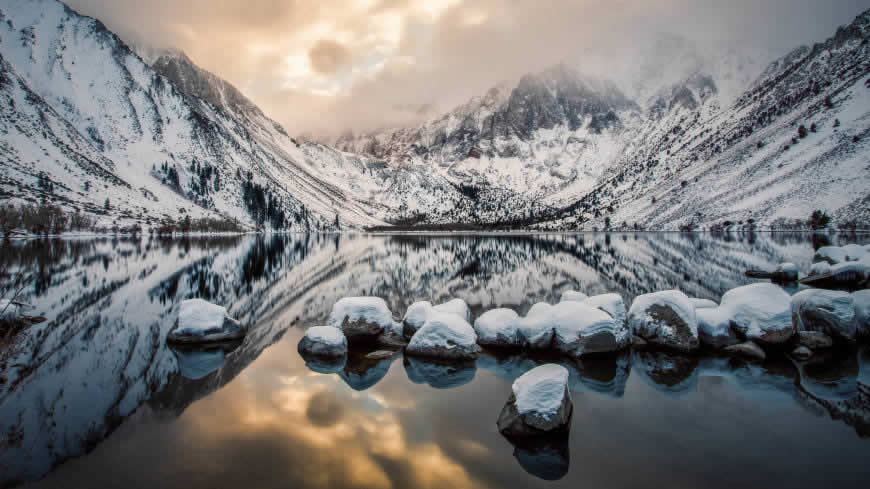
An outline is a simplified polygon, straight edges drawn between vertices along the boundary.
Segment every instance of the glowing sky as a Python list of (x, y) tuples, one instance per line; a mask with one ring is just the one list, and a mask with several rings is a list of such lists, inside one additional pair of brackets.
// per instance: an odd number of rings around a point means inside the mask
[(293, 133), (370, 127), (399, 121), (421, 104), (434, 103), (446, 108), (501, 82), (564, 60), (583, 67), (585, 71), (606, 74), (618, 72), (616, 64), (633, 62), (624, 54), (634, 46), (645, 43), (653, 33), (676, 33), (701, 44), (740, 42), (782, 54), (799, 44), (823, 39), (870, 5), (868, 0), (555, 0), (67, 0), (78, 11), (98, 18), (127, 39), (159, 47), (175, 47), (184, 51), (202, 67), (230, 81)]

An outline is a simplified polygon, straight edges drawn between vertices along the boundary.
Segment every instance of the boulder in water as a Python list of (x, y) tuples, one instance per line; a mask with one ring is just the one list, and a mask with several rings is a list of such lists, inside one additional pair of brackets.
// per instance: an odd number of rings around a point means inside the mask
[(790, 340), (795, 334), (795, 329), (792, 324), (791, 307), (791, 298), (783, 289), (776, 285), (768, 283), (758, 283), (733, 289), (724, 293), (720, 307), (727, 311), (731, 319), (732, 327), (740, 336), (763, 345), (772, 345), (784, 343)]
[(694, 306), (686, 295), (679, 291), (671, 290), (637, 296), (634, 301), (628, 314), (628, 324), (634, 335), (641, 337), (653, 345), (684, 352), (696, 350), (699, 346), (698, 325)]
[(213, 304), (201, 299), (184, 300), (180, 305), (177, 321), (174, 328), (167, 336), (167, 341), (171, 343), (181, 343), (188, 344), (226, 342), (243, 338), (246, 331), (239, 322), (228, 316), (226, 308)]
[(840, 291), (816, 289), (810, 289), (799, 292), (792, 297), (792, 311), (793, 323), (799, 332), (803, 331), (820, 332), (836, 340), (848, 342), (854, 342), (856, 337), (855, 308), (853, 304), (852, 297), (849, 293)]
[(481, 346), (507, 348), (522, 346), (522, 342), (518, 334), (517, 329), (519, 317), (515, 311), (505, 308), (500, 308), (486, 311), (476, 319), (474, 323), (474, 328), (478, 338), (478, 342)]
[(342, 357), (346, 355), (348, 351), (347, 341), (342, 331), (337, 328), (330, 326), (316, 326), (308, 329), (298, 345), (299, 354), (323, 357)]
[(392, 314), (384, 300), (377, 297), (350, 297), (341, 299), (334, 304), (326, 325), (338, 328), (342, 331), (349, 342), (374, 341), (383, 333), (393, 328), (393, 321)]
[(555, 364), (547, 364), (534, 368), (521, 376), (512, 384), (512, 392), (499, 417), (497, 424), (500, 432), (509, 437), (526, 436), (537, 436), (553, 433), (565, 432), (570, 428), (573, 406), (568, 388), (569, 373), (566, 368)]
[(463, 360), (476, 359), (481, 349), (477, 344), (477, 336), (472, 326), (460, 316), (450, 313), (432, 311), (423, 326), (414, 334), (406, 348), (406, 353), (412, 355), (450, 360)]

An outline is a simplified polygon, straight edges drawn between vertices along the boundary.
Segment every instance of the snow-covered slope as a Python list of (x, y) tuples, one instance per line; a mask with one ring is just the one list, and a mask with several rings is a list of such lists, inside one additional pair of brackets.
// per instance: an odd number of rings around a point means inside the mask
[[(867, 223), (870, 216), (870, 168), (868, 162), (870, 127), (870, 12), (865, 12), (847, 27), (840, 28), (834, 37), (811, 48), (802, 47), (773, 63), (732, 105), (705, 113), (702, 107), (693, 111), (688, 103), (669, 109), (662, 125), (639, 132), (630, 151), (626, 151), (607, 171), (595, 189), (547, 226), (564, 227), (603, 228), (608, 217), (613, 226), (638, 224), (650, 228), (696, 227), (732, 223), (789, 226), (797, 219), (805, 220), (816, 209), (828, 210), (841, 222)], [(689, 88), (697, 100), (703, 98), (697, 84)]]
[(0, 54), (3, 74), (0, 95), (4, 100), (1, 123), (3, 176), (0, 185), (4, 195), (33, 202), (43, 197), (62, 205), (103, 215), (102, 224), (144, 222), (149, 218), (220, 215), (249, 223), (281, 228), (312, 229), (332, 225), (337, 214), (341, 225), (358, 227), (381, 224), (397, 215), (404, 199), (431, 212), (441, 206), (448, 209), (463, 197), (453, 186), (418, 173), (383, 171), (375, 160), (345, 154), (322, 145), (297, 143), (230, 84), (196, 66), (182, 54), (158, 56), (151, 67), (97, 20), (81, 16), (56, 0), (11, 0), (0, 5)]

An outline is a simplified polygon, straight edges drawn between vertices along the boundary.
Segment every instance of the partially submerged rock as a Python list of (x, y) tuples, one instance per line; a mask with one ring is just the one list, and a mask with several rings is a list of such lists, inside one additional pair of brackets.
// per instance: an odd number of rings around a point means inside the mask
[(826, 262), (833, 265), (854, 261), (860, 261), (866, 258), (870, 255), (866, 247), (855, 244), (851, 244), (840, 247), (836, 246), (826, 246), (818, 249), (814, 256), (814, 262)]
[(444, 303), (437, 305), (432, 308), (436, 311), (453, 314), (462, 318), (467, 322), (471, 322), (471, 312), (466, 302), (462, 299), (456, 298)]
[(755, 270), (747, 270), (745, 274), (746, 276), (751, 278), (768, 279), (774, 282), (785, 283), (796, 282), (799, 278), (799, 270), (797, 266), (792, 263), (782, 263), (776, 267), (773, 271)]
[(177, 321), (174, 328), (167, 336), (167, 341), (171, 343), (184, 343), (188, 344), (224, 342), (243, 338), (246, 331), (239, 322), (228, 316), (226, 308), (213, 304), (201, 299), (189, 299), (180, 303)]
[(474, 329), (478, 338), (478, 344), (488, 347), (495, 347), (508, 348), (521, 346), (522, 342), (517, 331), (519, 316), (515, 311), (505, 308), (499, 308), (485, 312), (476, 319), (474, 323)]
[(570, 301), (577, 302), (581, 302), (587, 299), (588, 297), (587, 295), (581, 292), (576, 291), (572, 290), (567, 290), (562, 293), (560, 300), (560, 302), (566, 302)]
[(729, 310), (717, 306), (712, 308), (706, 308), (696, 309), (696, 315), (698, 323), (698, 329), (699, 339), (702, 344), (714, 348), (721, 348), (739, 343), (735, 332), (731, 327), (731, 315)]
[(823, 333), (831, 338), (847, 342), (855, 342), (856, 336), (855, 309), (852, 300), (852, 296), (847, 292), (817, 289), (810, 289), (799, 292), (792, 297), (792, 312), (793, 322), (798, 331), (811, 331)]
[(433, 308), (432, 304), (428, 301), (420, 301), (410, 305), (407, 310), (402, 322), (402, 335), (406, 340), (410, 340), (414, 333), (422, 327)]
[(455, 314), (433, 311), (429, 315), (423, 326), (414, 334), (406, 348), (406, 353), (412, 355), (453, 360), (462, 360), (475, 359), (480, 352), (480, 348), (477, 344), (477, 336), (471, 325), (465, 320)]
[(298, 344), (298, 350), (300, 354), (323, 357), (342, 357), (346, 355), (348, 351), (347, 341), (342, 331), (337, 328), (330, 326), (316, 326), (308, 329), (303, 337)]
[(557, 364), (547, 364), (530, 370), (517, 379), (512, 386), (512, 392), (499, 417), (497, 424), (500, 432), (508, 437), (529, 436), (536, 436), (567, 431), (570, 427), (573, 405), (568, 388), (569, 371)]
[(772, 345), (784, 343), (791, 339), (795, 332), (792, 322), (791, 311), (791, 298), (783, 289), (776, 285), (768, 283), (758, 283), (732, 289), (724, 294), (720, 307), (727, 311), (731, 319), (732, 327), (740, 336), (764, 345)]
[(454, 299), (445, 303), (434, 306), (427, 301), (416, 302), (409, 307), (402, 322), (402, 334), (406, 340), (410, 340), (416, 332), (423, 326), (430, 315), (434, 312), (453, 314), (461, 318), (469, 323), (472, 315), (466, 302), (461, 299)]
[(350, 297), (341, 299), (334, 304), (326, 325), (341, 329), (349, 342), (374, 341), (385, 331), (391, 330), (393, 326), (392, 314), (384, 300), (377, 297)]
[(766, 360), (766, 353), (755, 343), (751, 341), (729, 346), (724, 348), (725, 352), (743, 357), (751, 360), (762, 361)]
[(861, 262), (847, 262), (841, 263), (831, 266), (828, 272), (809, 276), (800, 281), (802, 284), (817, 288), (855, 290), (862, 289), (870, 287), (870, 258), (866, 258)]
[(628, 347), (631, 342), (631, 334), (624, 322), (618, 322), (609, 314), (584, 302), (567, 301), (554, 305), (534, 306), (525, 317), (517, 320), (517, 333), (524, 346), (534, 350), (543, 350), (556, 351), (575, 357), (595, 353), (602, 353), (618, 351)]
[(696, 350), (699, 346), (698, 326), (695, 309), (688, 297), (680, 291), (671, 290), (637, 296), (634, 301), (628, 315), (628, 324), (634, 335), (641, 337), (650, 343), (658, 346), (684, 352)]

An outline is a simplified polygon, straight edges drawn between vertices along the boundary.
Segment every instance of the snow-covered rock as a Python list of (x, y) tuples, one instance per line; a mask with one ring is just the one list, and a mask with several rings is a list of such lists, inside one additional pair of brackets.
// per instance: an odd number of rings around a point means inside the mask
[(407, 310), (402, 322), (402, 334), (405, 339), (408, 340), (422, 327), (433, 308), (432, 304), (428, 301), (419, 301), (410, 305)]
[(350, 297), (341, 299), (334, 304), (326, 325), (341, 329), (349, 342), (374, 340), (386, 330), (392, 329), (393, 323), (392, 313), (383, 299), (376, 297)]
[(774, 282), (781, 283), (797, 282), (799, 278), (799, 270), (797, 266), (792, 263), (787, 262), (779, 265), (773, 271), (755, 270), (749, 270), (746, 272), (746, 276), (753, 278), (769, 279)]
[(761, 349), (755, 342), (749, 341), (748, 342), (732, 345), (724, 348), (723, 351), (746, 358), (753, 360), (762, 361), (766, 359), (766, 355), (763, 349)]
[(570, 426), (573, 406), (568, 388), (569, 373), (566, 368), (555, 364), (546, 364), (530, 370), (517, 379), (512, 386), (512, 392), (499, 417), (497, 424), (501, 433), (507, 436), (521, 436), (540, 435), (567, 430)]
[(812, 264), (810, 268), (809, 275), (810, 276), (828, 274), (831, 270), (831, 264), (826, 261), (820, 261)]
[(626, 324), (626, 307), (620, 294), (613, 293), (591, 296), (581, 303), (601, 310), (607, 313), (619, 324)]
[(587, 295), (581, 292), (573, 290), (567, 290), (562, 293), (560, 298), (560, 302), (574, 301), (575, 302), (581, 302), (587, 299), (588, 297)]
[(712, 308), (706, 308), (696, 309), (699, 339), (702, 344), (715, 348), (719, 348), (736, 344), (738, 341), (737, 337), (731, 326), (731, 316), (729, 310), (717, 306)]
[(402, 335), (408, 340), (421, 328), (428, 318), (434, 312), (453, 314), (470, 323), (471, 313), (466, 301), (457, 298), (433, 307), (429, 301), (416, 302), (409, 307), (402, 322)]
[(795, 332), (792, 322), (791, 311), (791, 297), (779, 286), (768, 283), (758, 283), (736, 288), (728, 291), (723, 296), (720, 307), (728, 311), (734, 330), (742, 337), (763, 344), (781, 344), (791, 339)]
[(870, 337), (870, 290), (863, 290), (852, 293), (852, 299), (855, 310), (856, 333), (858, 337), (865, 338)]
[(348, 350), (348, 346), (347, 340), (344, 334), (340, 329), (330, 326), (316, 326), (308, 329), (298, 344), (298, 351), (302, 354), (326, 357), (340, 357), (346, 355)]
[(690, 298), (690, 300), (694, 306), (696, 310), (696, 312), (701, 309), (706, 309), (719, 307), (716, 302), (709, 299), (694, 298)]
[(527, 315), (517, 321), (517, 332), (521, 342), (526, 347), (532, 349), (547, 349), (551, 345), (553, 337), (553, 328), (548, 325), (544, 320), (538, 320), (539, 317), (544, 318), (550, 314), (554, 306), (548, 303), (540, 302), (533, 305), (526, 314)]
[(571, 356), (578, 357), (586, 354), (618, 351), (629, 346), (631, 342), (631, 334), (624, 321), (620, 323), (603, 310), (595, 308), (583, 302), (567, 301), (554, 305), (534, 306), (525, 317), (516, 321), (518, 335), (524, 346), (532, 349), (543, 350), (552, 349)]
[(483, 346), (498, 347), (514, 347), (521, 346), (522, 342), (518, 334), (517, 329), (519, 317), (515, 311), (505, 308), (500, 308), (486, 311), (476, 319), (474, 323), (474, 328), (478, 338), (478, 344)]
[(464, 319), (467, 323), (471, 321), (471, 312), (466, 302), (463, 299), (457, 298), (444, 303), (437, 305), (432, 308), (436, 311), (453, 314)]
[(680, 291), (670, 290), (643, 295), (636, 297), (628, 314), (628, 325), (633, 333), (652, 344), (681, 351), (691, 351), (699, 348), (698, 325), (695, 309), (688, 297)]
[(851, 244), (840, 247), (834, 246), (827, 246), (818, 249), (814, 256), (814, 261), (824, 261), (834, 265), (854, 261), (860, 261), (864, 259), (870, 254), (865, 247), (855, 244)]
[(167, 336), (167, 341), (175, 343), (209, 343), (235, 340), (244, 337), (246, 331), (239, 322), (229, 316), (225, 307), (213, 304), (201, 299), (190, 299), (184, 301), (180, 304), (176, 326)]
[(817, 275), (811, 275), (801, 280), (801, 283), (812, 287), (838, 289), (856, 290), (870, 286), (870, 258), (866, 258), (862, 261), (850, 261), (837, 264), (831, 266), (828, 272)]
[(846, 292), (820, 289), (808, 289), (795, 294), (792, 298), (792, 319), (797, 331), (814, 331), (823, 333), (834, 339), (850, 342), (854, 342), (856, 338), (855, 308), (850, 294)]
[(480, 348), (477, 344), (477, 336), (472, 326), (465, 320), (455, 314), (433, 311), (428, 317), (423, 326), (414, 334), (405, 350), (407, 354), (428, 357), (439, 358), (449, 360), (458, 360), (475, 359), (480, 352)]

